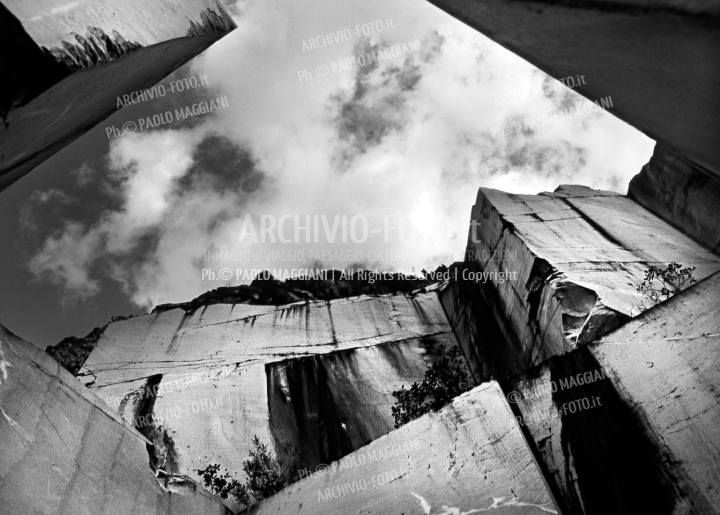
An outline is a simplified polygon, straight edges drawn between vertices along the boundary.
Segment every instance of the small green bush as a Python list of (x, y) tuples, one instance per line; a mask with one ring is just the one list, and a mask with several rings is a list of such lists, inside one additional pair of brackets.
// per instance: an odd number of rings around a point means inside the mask
[(689, 267), (683, 269), (681, 264), (670, 262), (665, 269), (657, 266), (649, 266), (645, 273), (645, 277), (641, 284), (637, 287), (637, 291), (643, 294), (652, 301), (656, 303), (666, 300), (680, 291), (685, 286), (698, 281), (694, 278), (693, 273), (696, 267), (689, 268)]
[(472, 385), (466, 371), (464, 358), (461, 349), (457, 346), (453, 346), (446, 354), (445, 347), (441, 345), (440, 352), (443, 357), (426, 371), (424, 379), (421, 383), (414, 383), (407, 391), (404, 387), (391, 393), (397, 400), (392, 409), (392, 414), (397, 428), (429, 412), (438, 410), (457, 396), (470, 389)]
[[(259, 438), (255, 435), (252, 442), (254, 449), (250, 451), (249, 459), (243, 462), (243, 470), (247, 477), (246, 483), (242, 484), (234, 477), (229, 475), (226, 468), (223, 475), (219, 474), (220, 465), (216, 464), (210, 465), (204, 469), (196, 471), (202, 476), (205, 488), (225, 500), (230, 496), (243, 505), (248, 506), (280, 491), (289, 481), (291, 475), (289, 468), (283, 468), (276, 458), (272, 456), (266, 445), (260, 442)], [(291, 455), (291, 451), (285, 450)]]
[(253, 442), (254, 450), (250, 451), (250, 459), (243, 462), (243, 469), (248, 478), (247, 487), (257, 499), (266, 498), (280, 491), (283, 487), (286, 479), (286, 475), (278, 462), (269, 452), (266, 445), (260, 443), (258, 437), (254, 436)]
[(203, 469), (197, 471), (200, 476), (202, 476), (205, 488), (213, 494), (218, 495), (223, 499), (227, 499), (231, 495), (239, 502), (246, 504), (247, 494), (245, 485), (241, 484), (237, 479), (229, 475), (226, 468), (223, 475), (219, 474), (220, 464), (212, 464)]

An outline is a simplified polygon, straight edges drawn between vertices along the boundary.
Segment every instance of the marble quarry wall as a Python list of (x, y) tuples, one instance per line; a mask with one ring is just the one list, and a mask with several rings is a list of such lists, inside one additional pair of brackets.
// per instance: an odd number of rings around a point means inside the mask
[[(329, 300), (309, 300), (281, 306), (189, 302), (108, 325), (77, 377), (153, 444), (150, 459), (169, 477), (186, 476), (213, 462), (240, 472), (256, 434), (283, 461), (307, 472), (296, 482), (250, 509), (254, 514), (313, 508), (311, 512), (433, 513), (437, 509), (499, 509), (512, 513), (716, 513), (719, 441), (713, 430), (720, 418), (720, 408), (713, 384), (720, 380), (717, 363), (720, 257), (625, 195), (577, 186), (560, 186), (555, 192), (519, 196), (481, 187), (472, 214), (465, 262), (451, 265), (443, 283), (400, 294), (376, 294)], [(393, 391), (419, 380), (448, 347), (459, 344), (478, 387), (441, 409), (395, 430), (391, 413)], [(671, 262), (694, 268), (697, 283), (657, 306), (636, 290), (648, 267)], [(362, 461), (387, 446), (402, 450), (383, 460)], [(502, 423), (512, 430), (492, 429)]]
[(0, 470), (0, 512), (11, 514), (134, 514), (141, 515), (230, 514), (228, 509), (189, 478), (179, 476), (168, 480), (157, 480), (148, 465), (147, 439), (49, 356), (0, 326)]
[(0, 94), (0, 192), (42, 162), (117, 110), (117, 97), (150, 87), (181, 66), (235, 28), (235, 23), (216, 0), (195, 0), (180, 2), (169, 0), (137, 0), (118, 2), (95, 0), (79, 2), (2, 0), (0, 13), (3, 29), (0, 33), (0, 60), (3, 70), (3, 82)]
[[(588, 81), (575, 89), (591, 99), (612, 96), (615, 114), (659, 141), (652, 159), (632, 181), (627, 195), (568, 185), (532, 196), (481, 188), (471, 212), (465, 261), (451, 265), (439, 281), (391, 281), (377, 285), (269, 281), (215, 290), (186, 303), (158, 306), (151, 314), (115, 320), (82, 338), (67, 338), (46, 355), (0, 326), (0, 512), (37, 514), (237, 514), (244, 506), (212, 495), (196, 482), (198, 470), (216, 462), (244, 480), (243, 467), (256, 437), (296, 472), (292, 484), (250, 508), (248, 513), (375, 514), (534, 514), (549, 513), (720, 514), (720, 203), (719, 121), (720, 3), (671, 0), (566, 1), (431, 0), (556, 78), (583, 74)], [(9, 72), (0, 95), (0, 191), (115, 110), (115, 96), (152, 85), (235, 27), (225, 11), (213, 0), (63, 4), (50, 0), (29, 3), (3, 0), (0, 60)], [(419, 381), (453, 347), (459, 346), (475, 386), (442, 408), (395, 429), (392, 392)], [(637, 290), (650, 266), (690, 266), (697, 282), (657, 304)]]
[(297, 449), (296, 463), (298, 467), (314, 470), (321, 464), (328, 464), (358, 449), (391, 431), (394, 426), (391, 408), (395, 401), (390, 392), (421, 380), (429, 366), (441, 356), (440, 345), (456, 343), (444, 335), (431, 335), (368, 347), (359, 348), (316, 356), (291, 358), (266, 365), (268, 421), (275, 449), (283, 459), (287, 459), (285, 448), (288, 444)]
[[(720, 399), (716, 391), (720, 378), (717, 356), (720, 351), (720, 259), (713, 253), (627, 197), (577, 186), (560, 186), (553, 194), (517, 195), (481, 188), (473, 210), (465, 263), (452, 266), (450, 284), (441, 293), (441, 300), (462, 346), (479, 382), (497, 377), (561, 513), (718, 513)], [(693, 267), (698, 282), (657, 305), (636, 291), (647, 267), (671, 262)]]
[(720, 179), (669, 149), (658, 143), (651, 159), (632, 180), (629, 185), (628, 196), (697, 241), (720, 255)]
[[(431, 0), (434, 4), (558, 79), (583, 74), (585, 81), (574, 89), (590, 99), (612, 96), (614, 114), (657, 141), (653, 158), (630, 183), (628, 196), (563, 185), (554, 192), (531, 196), (481, 189), (473, 209), (465, 263), (454, 265), (457, 274), (482, 274), (478, 285), (458, 279), (441, 293), (442, 302), (478, 382), (497, 377), (559, 509), (562, 513), (719, 513), (720, 408), (717, 391), (720, 378), (717, 362), (719, 337), (720, 281), (717, 258), (720, 240), (720, 147), (716, 143), (720, 119), (720, 102), (714, 94), (720, 82), (720, 2), (657, 1)], [(657, 305), (635, 291), (650, 266), (664, 267), (673, 262), (692, 268), (698, 282)]]
[[(490, 510), (502, 513), (719, 513), (720, 411), (717, 386), (720, 381), (720, 257), (626, 196), (577, 186), (562, 186), (552, 193), (517, 195), (481, 188), (472, 212), (466, 259), (443, 272), (446, 280), (399, 293), (372, 293), (339, 298), (341, 286), (315, 285), (315, 292), (334, 291), (332, 300), (318, 300), (298, 283), (288, 287), (279, 282), (212, 292), (187, 303), (164, 306), (150, 314), (109, 322), (94, 344), (80, 338), (75, 344), (92, 349), (75, 378), (46, 356), (8, 360), (18, 343), (9, 335), (2, 341), (8, 380), (23, 381), (38, 400), (51, 395), (52, 410), (65, 410), (63, 387), (84, 399), (48, 421), (66, 432), (85, 474), (88, 492), (77, 498), (116, 514), (124, 498), (110, 501), (97, 484), (97, 477), (116, 477), (117, 488), (152, 489), (157, 513), (182, 512), (179, 503), (193, 503), (193, 513), (245, 509), (231, 498), (220, 502), (194, 483), (198, 470), (216, 462), (244, 480), (243, 467), (256, 437), (296, 473), (288, 487), (250, 507), (249, 513), (471, 513)], [(442, 408), (395, 429), (392, 392), (419, 381), (447, 350), (459, 344), (477, 386)], [(19, 482), (38, 468), (53, 482), (56, 451), (42, 446), (18, 451), (42, 429), (49, 447), (56, 436), (29, 420), (31, 401), (16, 393), (0, 398), (8, 428), (0, 442), (16, 459), (3, 477)], [(697, 282), (658, 305), (635, 290), (647, 267), (674, 261), (693, 268)], [(286, 286), (303, 301), (280, 305), (248, 304), (262, 287), (276, 295)], [(0, 494), (20, 506), (52, 505), (51, 497), (27, 500), (8, 482)], [(87, 474), (83, 459), (96, 461), (109, 451), (112, 473)], [(59, 497), (70, 506), (80, 502), (59, 483)], [(122, 435), (122, 452), (92, 440), (115, 441)], [(93, 432), (98, 417), (103, 422), (102, 436)], [(35, 453), (34, 461), (20, 461), (23, 452)], [(62, 377), (66, 387), (55, 384), (51, 377)]]
[(720, 270), (719, 257), (630, 199), (617, 193), (598, 191), (578, 186), (561, 186), (555, 192), (536, 195), (516, 195), (481, 187), (473, 207), (465, 263), (455, 266), (450, 286), (441, 293), (441, 299), (461, 344), (468, 348), (467, 355), (478, 381), (494, 377), (514, 376), (555, 355), (563, 354), (591, 342), (652, 306), (652, 302), (636, 290), (649, 266), (665, 266), (672, 261), (696, 268), (693, 275), (699, 280)]
[(423, 379), (425, 371), (448, 349), (458, 344), (433, 287), (412, 293), (397, 295), (362, 296), (328, 301), (306, 301), (283, 306), (260, 306), (245, 304), (217, 304), (185, 310), (177, 308), (110, 323), (79, 373), (79, 379), (155, 443), (155, 464), (167, 473), (189, 475), (213, 462), (242, 474), (242, 464), (248, 457), (254, 435), (271, 448), (275, 455), (299, 468), (315, 469), (318, 465), (331, 463), (394, 429), (391, 407), (395, 401), (391, 392)]
[(720, 433), (720, 397), (717, 386), (720, 382), (720, 274), (716, 273), (691, 288), (678, 294), (589, 345), (562, 356), (553, 357), (538, 368), (503, 385), (514, 412), (563, 513), (717, 513), (720, 508)]

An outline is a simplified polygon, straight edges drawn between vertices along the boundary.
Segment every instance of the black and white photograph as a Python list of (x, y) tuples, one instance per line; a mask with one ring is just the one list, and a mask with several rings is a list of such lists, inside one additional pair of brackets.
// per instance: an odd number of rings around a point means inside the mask
[(0, 515), (720, 515), (720, 0), (0, 0)]

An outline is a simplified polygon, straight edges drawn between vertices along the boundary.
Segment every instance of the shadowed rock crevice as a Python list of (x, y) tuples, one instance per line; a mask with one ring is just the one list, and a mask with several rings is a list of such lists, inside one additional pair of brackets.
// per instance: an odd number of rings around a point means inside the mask
[[(266, 365), (268, 383), (269, 421), (276, 449), (281, 450), (287, 440), (298, 442), (298, 464), (313, 469), (321, 463), (329, 463), (353, 451), (351, 440), (345, 429), (345, 420), (340, 414), (328, 384), (327, 371), (321, 358), (312, 357), (301, 360), (292, 360), (279, 365)], [(284, 435), (289, 430), (295, 433), (295, 439)], [(277, 456), (286, 460), (290, 456)]]
[[(560, 421), (562, 429), (560, 436), (565, 463), (565, 484), (573, 484), (584, 504), (593, 508), (585, 513), (673, 513), (675, 502), (670, 492), (677, 487), (676, 478), (667, 477), (667, 462), (672, 461), (668, 455), (661, 455), (655, 446), (656, 439), (648, 435), (649, 428), (640, 419), (637, 413), (621, 399), (610, 382), (605, 380), (556, 392), (553, 396), (554, 407), (562, 412)], [(549, 360), (551, 381), (557, 381), (589, 371), (601, 370), (600, 365), (586, 349), (581, 349), (572, 354)], [(603, 404), (581, 413), (564, 412), (563, 405), (587, 398)]]
[[(412, 383), (422, 381), (425, 373), (440, 357), (440, 350), (446, 340), (432, 336), (362, 349), (335, 352), (325, 355), (291, 359), (266, 365), (268, 396), (269, 424), (279, 459), (286, 461), (294, 458), (296, 468), (314, 470), (319, 464), (329, 464), (364, 446), (392, 430), (394, 426), (391, 408), (395, 401), (391, 394), (402, 386), (408, 387)], [(286, 450), (289, 446), (296, 449), (296, 456), (288, 456)]]
[(556, 270), (546, 261), (539, 258), (534, 259), (530, 274), (526, 283), (525, 287), (528, 293), (527, 294), (526, 302), (529, 308), (528, 315), (531, 324), (534, 324), (537, 330), (537, 318), (542, 298), (543, 291), (548, 279)]
[[(523, 353), (523, 345), (515, 334), (499, 323), (504, 312), (502, 303), (495, 289), (489, 288), (478, 288), (474, 282), (452, 279), (440, 293), (440, 301), (466, 358), (472, 375), (477, 385), (496, 377), (505, 377), (520, 373)], [(464, 270), (473, 271), (481, 270), (476, 263), (454, 263), (450, 268), (450, 277), (454, 278), (456, 274), (461, 277)]]
[(520, 401), (509, 403), (562, 512), (591, 514), (614, 513), (652, 514), (676, 512), (689, 484), (685, 475), (676, 465), (680, 461), (662, 444), (663, 440), (653, 429), (643, 415), (618, 392), (614, 382), (593, 355), (589, 348), (585, 347), (564, 355), (550, 358), (541, 366), (516, 379), (503, 383), (505, 393), (515, 392)]
[(186, 476), (179, 474), (179, 458), (175, 443), (167, 427), (163, 425), (162, 420), (156, 420), (154, 413), (158, 390), (163, 377), (161, 373), (148, 378), (145, 384), (132, 399), (133, 424), (137, 430), (151, 442), (146, 445), (149, 461), (149, 466), (160, 484), (166, 489), (181, 493), (186, 492), (194, 492), (197, 486), (195, 482)]
[(0, 116), (7, 129), (9, 125), (6, 120), (9, 112), (14, 109), (25, 105), (45, 90), (58, 82), (71, 73), (67, 66), (57, 61), (53, 55), (44, 48), (39, 47), (26, 32), (21, 23), (5, 6), (0, 3), (0, 19), (3, 27), (0, 33), (0, 69), (2, 69), (2, 81), (0, 81)]

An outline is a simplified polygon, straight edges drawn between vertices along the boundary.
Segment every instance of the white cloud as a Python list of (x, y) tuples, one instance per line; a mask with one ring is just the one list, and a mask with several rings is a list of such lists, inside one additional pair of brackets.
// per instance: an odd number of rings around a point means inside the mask
[(100, 235), (99, 231), (85, 231), (81, 224), (69, 222), (65, 224), (60, 232), (46, 239), (40, 251), (29, 263), (30, 270), (38, 277), (44, 277), (63, 286), (67, 295), (72, 298), (84, 300), (96, 294), (99, 290), (99, 285), (97, 280), (90, 277), (90, 266), (95, 257), (98, 248)]
[[(102, 273), (119, 281), (136, 304), (148, 307), (158, 303), (184, 301), (223, 283), (200, 281), (200, 268), (290, 268), (311, 265), (311, 250), (361, 250), (368, 264), (392, 269), (429, 268), (461, 258), (466, 243), (468, 215), (480, 185), (525, 194), (555, 189), (561, 182), (622, 191), (651, 155), (653, 141), (607, 113), (582, 116), (502, 138), (493, 138), (492, 128), (554, 111), (560, 103), (587, 102), (567, 89), (550, 98), (541, 95), (545, 74), (427, 3), (405, 0), (390, 3), (377, 0), (341, 5), (333, 1), (306, 2), (246, 3), (239, 7), (238, 29), (193, 62), (194, 72), (209, 76), (210, 84), (229, 99), (230, 107), (197, 128), (137, 134), (112, 146), (110, 161), (122, 206), (89, 227), (67, 224), (60, 233), (48, 238), (31, 266), (35, 274), (44, 275), (85, 297), (97, 292), (98, 284), (89, 270), (98, 259), (109, 263)], [(398, 229), (391, 229), (392, 241), (384, 243), (383, 234), (371, 235), (363, 246), (350, 243), (236, 244), (245, 214), (254, 216), (296, 214), (367, 216), (371, 229), (383, 230), (385, 216), (409, 217), (414, 227), (412, 241), (403, 241)], [(423, 52), (385, 62), (358, 81), (358, 69), (300, 83), (297, 72), (350, 57), (360, 38), (303, 53), (303, 39), (390, 17), (396, 28), (380, 34), (387, 44), (423, 39)], [(195, 148), (211, 133), (218, 133), (249, 151), (263, 180), (256, 190), (191, 179)], [(206, 249), (304, 250), (305, 260), (278, 262), (262, 254), (250, 263), (203, 263)], [(394, 261), (375, 263), (366, 257), (369, 249), (399, 250), (408, 255)], [(525, 98), (517, 104), (500, 106), (498, 100), (510, 94)], [(350, 263), (336, 261), (323, 264), (340, 268)]]

